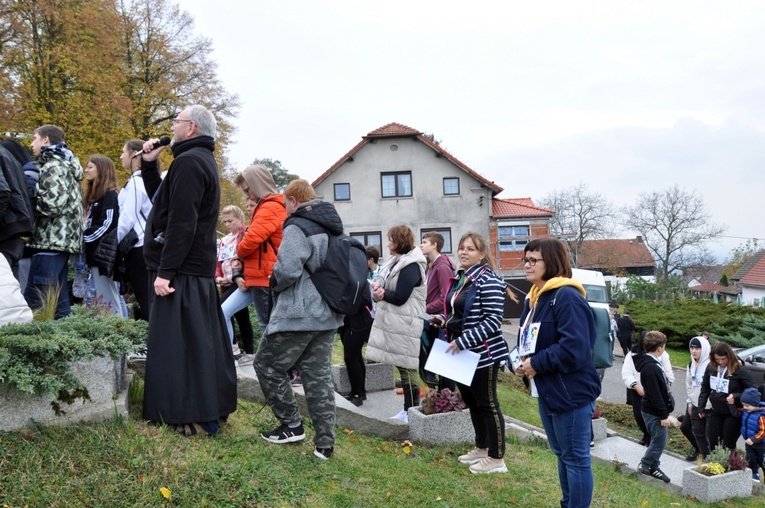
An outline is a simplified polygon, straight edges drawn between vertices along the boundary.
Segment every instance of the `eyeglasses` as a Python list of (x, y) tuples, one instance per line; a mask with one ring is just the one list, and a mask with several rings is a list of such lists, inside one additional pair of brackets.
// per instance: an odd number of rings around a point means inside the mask
[(543, 259), (542, 258), (524, 257), (523, 256), (522, 261), (524, 265), (528, 263), (532, 266), (535, 266), (538, 261), (543, 261)]
[(172, 120), (173, 124), (177, 124), (181, 122), (191, 122), (194, 120), (186, 119), (182, 119), (176, 118)]

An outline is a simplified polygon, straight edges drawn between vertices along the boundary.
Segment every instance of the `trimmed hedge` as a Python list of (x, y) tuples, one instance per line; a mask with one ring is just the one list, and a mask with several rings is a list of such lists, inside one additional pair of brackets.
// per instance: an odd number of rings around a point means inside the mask
[(654, 302), (646, 300), (631, 300), (620, 305), (620, 311), (629, 310), (639, 332), (643, 330), (659, 330), (667, 336), (669, 348), (687, 348), (690, 339), (704, 331), (708, 331), (712, 341), (724, 340), (734, 347), (748, 347), (765, 343), (765, 309), (742, 306), (726, 303), (714, 303), (708, 300), (677, 299), (661, 302)]

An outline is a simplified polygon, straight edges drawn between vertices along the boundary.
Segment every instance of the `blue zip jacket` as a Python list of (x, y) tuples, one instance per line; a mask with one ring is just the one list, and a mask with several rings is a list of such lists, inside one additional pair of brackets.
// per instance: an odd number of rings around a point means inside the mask
[[(531, 364), (536, 372), (534, 380), (539, 395), (552, 413), (563, 413), (581, 408), (594, 402), (601, 392), (601, 384), (592, 357), (596, 331), (591, 309), (586, 301), (576, 288), (569, 286), (563, 286), (556, 290), (546, 291), (540, 294), (535, 313), (529, 323), (540, 323), (535, 351), (531, 358)], [(528, 298), (520, 321), (522, 329), (530, 310)], [(519, 332), (519, 347), (521, 337)]]

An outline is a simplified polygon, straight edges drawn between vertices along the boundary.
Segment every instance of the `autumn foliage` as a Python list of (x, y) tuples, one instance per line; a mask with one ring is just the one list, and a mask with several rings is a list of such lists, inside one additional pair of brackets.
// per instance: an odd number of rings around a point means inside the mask
[(68, 146), (83, 160), (93, 154), (102, 154), (117, 160), (125, 140), (132, 138), (147, 138), (169, 133), (172, 119), (185, 107), (192, 104), (203, 104), (215, 113), (219, 126), (217, 158), (221, 169), (226, 167), (225, 148), (233, 129), (231, 122), (238, 108), (238, 98), (225, 91), (216, 75), (217, 67), (210, 57), (212, 49), (211, 40), (194, 33), (193, 18), (169, 0), (0, 0), (0, 131), (19, 138), (26, 145), (35, 127), (47, 123), (57, 124), (64, 129)]

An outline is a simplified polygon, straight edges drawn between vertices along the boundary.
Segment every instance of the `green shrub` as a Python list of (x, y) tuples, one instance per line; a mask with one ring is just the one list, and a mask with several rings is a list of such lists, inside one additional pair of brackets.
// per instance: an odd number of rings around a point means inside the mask
[(146, 343), (147, 323), (114, 316), (96, 316), (91, 310), (74, 306), (70, 317), (54, 321), (36, 321), (24, 324), (11, 324), (0, 327), (0, 383), (19, 392), (63, 398), (70, 392), (79, 392), (83, 387), (69, 370), (69, 362), (104, 356), (118, 359), (139, 349), (138, 345)]
[(667, 336), (669, 348), (686, 349), (690, 339), (704, 331), (709, 331), (711, 341), (724, 340), (734, 347), (747, 347), (765, 342), (765, 309), (741, 306), (725, 303), (717, 303), (707, 300), (677, 299), (660, 302), (645, 300), (631, 300), (622, 303), (622, 310), (629, 309), (639, 331), (646, 330), (659, 330)]

